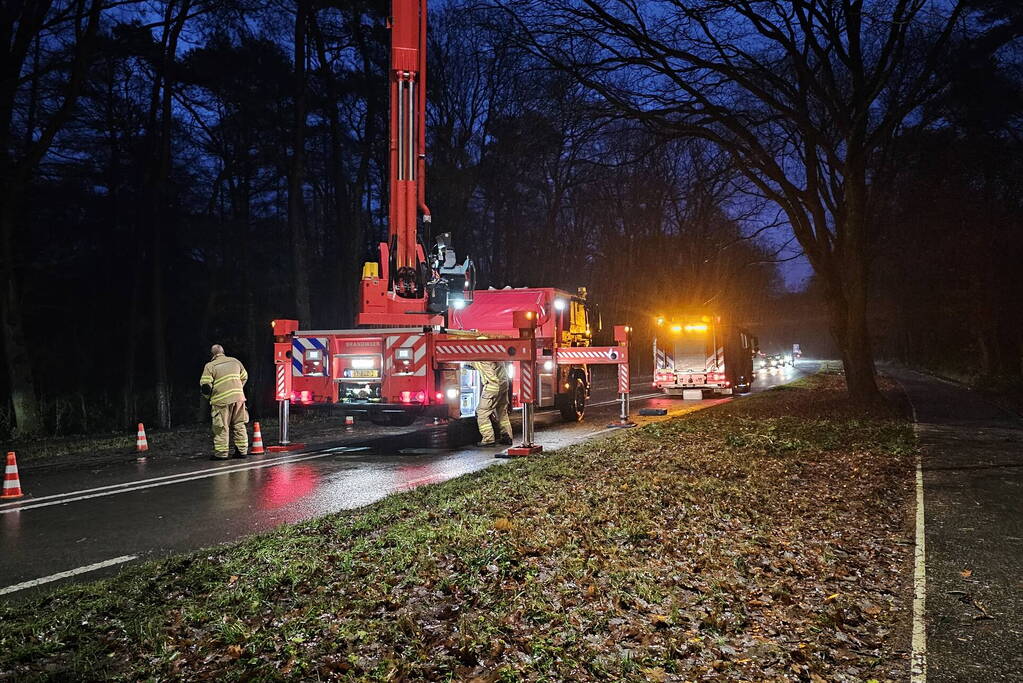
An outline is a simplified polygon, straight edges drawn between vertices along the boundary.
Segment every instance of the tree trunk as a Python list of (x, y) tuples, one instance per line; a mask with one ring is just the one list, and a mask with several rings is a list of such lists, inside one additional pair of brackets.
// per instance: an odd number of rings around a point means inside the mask
[(865, 208), (866, 186), (865, 172), (858, 160), (851, 160), (846, 180), (845, 242), (838, 263), (831, 262), (838, 272), (841, 288), (831, 287), (830, 297), (838, 304), (832, 314), (844, 317), (837, 329), (836, 341), (841, 349), (848, 393), (852, 401), (860, 403), (872, 403), (880, 401), (881, 397), (877, 384), (867, 322), (868, 272), (868, 258), (866, 245), (867, 219)]
[[(161, 428), (169, 429), (171, 425), (170, 392), (167, 364), (166, 319), (164, 288), (162, 231), (161, 226), (162, 218), (158, 209), (156, 219), (153, 223), (152, 254), (152, 298), (151, 302), (153, 357), (155, 380), (155, 395), (158, 423)], [(162, 197), (164, 193), (158, 190), (157, 197)]]
[(14, 192), (8, 190), (0, 201), (0, 229), (2, 244), (3, 305), (0, 314), (3, 327), (3, 340), (16, 427), (14, 434), (19, 437), (37, 435), (42, 429), (42, 422), (28, 347), (25, 336), (20, 294), (15, 266), (13, 243), (14, 219)]
[[(151, 128), (151, 134), (156, 136), (156, 167), (152, 184), (151, 223), (153, 233), (151, 242), (152, 290), (151, 312), (153, 323), (152, 328), (153, 358), (155, 381), (155, 395), (158, 423), (161, 428), (168, 429), (171, 425), (171, 407), (166, 324), (166, 304), (164, 292), (164, 225), (171, 208), (169, 182), (172, 164), (171, 153), (171, 142), (173, 115), (172, 100), (173, 85), (171, 78), (178, 40), (189, 14), (190, 0), (185, 0), (174, 19), (174, 23), (165, 28), (166, 35), (163, 46), (162, 72), (158, 77), (162, 86), (159, 102), (159, 124), (156, 131)], [(151, 116), (151, 125), (155, 117)]]
[(312, 325), (308, 266), (307, 262), (308, 246), (305, 231), (305, 220), (303, 188), (306, 115), (306, 57), (305, 43), (308, 6), (308, 0), (298, 0), (294, 32), (294, 74), (293, 83), (294, 110), (292, 140), (292, 152), (289, 165), (288, 182), (288, 225), (291, 237), (295, 312), (303, 325)]

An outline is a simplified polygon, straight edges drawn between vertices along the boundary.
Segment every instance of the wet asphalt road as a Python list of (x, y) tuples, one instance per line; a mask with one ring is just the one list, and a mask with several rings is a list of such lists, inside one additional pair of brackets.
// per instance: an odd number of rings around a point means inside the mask
[(1002, 410), (966, 387), (905, 370), (885, 369), (903, 385), (913, 405), (919, 441), (924, 451), (922, 462), (925, 509), (927, 680), (933, 682), (974, 681), (1023, 681), (1023, 420)]
[[(45, 591), (66, 581), (91, 579), (114, 573), (125, 564), (226, 542), (291, 523), (366, 505), (396, 492), (449, 479), (507, 461), (494, 458), (499, 449), (476, 447), (444, 425), (412, 427), (407, 433), (311, 449), (291, 454), (269, 454), (223, 463), (151, 459), (140, 463), (116, 463), (94, 468), (34, 473), (21, 481), (28, 497), (12, 503), (0, 504), (0, 600), (19, 598)], [(619, 413), (610, 376), (597, 378), (584, 422), (566, 424), (554, 413), (538, 414), (536, 442), (551, 450), (615, 432), (607, 426)], [(641, 424), (666, 418), (640, 418), (635, 415), (643, 407), (665, 407), (671, 417), (714, 405), (730, 398), (689, 401), (639, 392), (632, 402), (632, 417)], [(798, 378), (819, 367), (816, 362), (804, 361), (798, 368), (760, 375), (753, 390), (760, 391)], [(513, 416), (517, 436), (520, 422)]]

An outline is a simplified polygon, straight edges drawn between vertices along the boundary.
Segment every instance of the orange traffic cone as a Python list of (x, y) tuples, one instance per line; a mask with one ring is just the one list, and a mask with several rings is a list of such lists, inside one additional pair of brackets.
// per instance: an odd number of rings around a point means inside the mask
[(345, 431), (352, 431), (354, 428), (354, 417), (350, 415), (346, 415), (344, 424), (345, 428)]
[(136, 449), (138, 453), (148, 451), (148, 443), (143, 423), (139, 422), (138, 427)]
[(0, 493), (0, 499), (10, 499), (23, 497), (23, 493), (21, 488), (15, 453), (12, 451), (7, 453), (5, 472), (2, 493)]
[(265, 453), (261, 432), (260, 423), (255, 421), (253, 432), (253, 439), (252, 446), (250, 450), (250, 454), (261, 454)]

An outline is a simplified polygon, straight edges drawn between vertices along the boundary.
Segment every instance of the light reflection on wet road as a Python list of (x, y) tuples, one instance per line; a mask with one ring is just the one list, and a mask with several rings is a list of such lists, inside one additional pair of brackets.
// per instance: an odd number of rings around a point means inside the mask
[[(450, 430), (444, 426), (427, 426), (403, 434), (337, 447), (314, 448), (299, 454), (269, 454), (231, 463), (153, 462), (89, 471), (38, 473), (31, 483), (31, 497), (0, 506), (0, 589), (113, 558), (131, 555), (144, 559), (214, 545), (333, 512), (367, 505), (392, 493), (443, 481), (505, 461), (493, 458), (498, 449), (478, 448), (467, 442), (466, 430)], [(552, 413), (537, 416), (537, 441), (549, 451), (614, 431), (605, 426), (617, 416), (617, 402), (590, 407), (584, 422), (564, 424)], [(728, 400), (685, 401), (661, 396), (632, 401), (633, 418), (641, 424), (666, 418), (635, 418), (640, 407), (666, 407), (672, 417)], [(804, 369), (792, 369), (759, 375), (755, 390), (762, 390), (804, 376)], [(17, 591), (0, 599), (16, 598), (58, 585), (53, 581), (44, 587)], [(594, 405), (614, 398), (611, 388), (595, 391)], [(116, 566), (74, 578), (89, 579), (118, 571)], [(804, 363), (805, 370), (816, 369), (817, 363)]]

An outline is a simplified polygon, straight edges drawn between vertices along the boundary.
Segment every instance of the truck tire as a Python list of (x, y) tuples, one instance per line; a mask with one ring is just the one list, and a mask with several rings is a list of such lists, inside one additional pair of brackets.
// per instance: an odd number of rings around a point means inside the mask
[(562, 418), (567, 422), (577, 422), (582, 420), (584, 415), (585, 409), (586, 393), (585, 386), (582, 380), (579, 376), (575, 375), (570, 378), (570, 388), (563, 393), (558, 395), (557, 404)]

